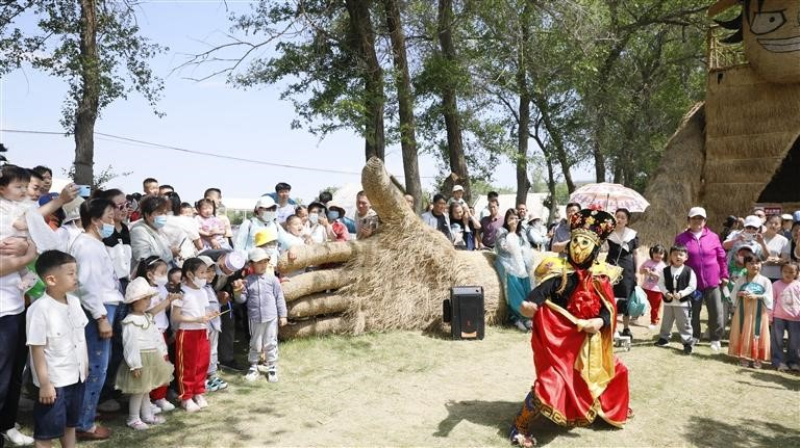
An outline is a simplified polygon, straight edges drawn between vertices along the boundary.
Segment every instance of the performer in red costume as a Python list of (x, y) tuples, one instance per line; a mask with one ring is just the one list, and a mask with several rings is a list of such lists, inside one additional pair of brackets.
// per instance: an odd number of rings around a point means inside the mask
[(619, 269), (596, 260), (602, 243), (614, 229), (616, 224), (613, 216), (603, 211), (586, 209), (571, 217), (571, 237), (568, 247), (568, 258), (547, 258), (536, 268), (537, 286), (522, 304), (520, 313), (533, 319), (532, 344), (536, 379), (511, 429), (511, 442), (526, 447), (534, 446), (535, 440), (529, 433), (529, 424), (540, 416), (546, 417), (559, 425), (568, 427), (587, 426), (598, 416), (611, 425), (621, 428), (630, 416), (629, 403), (628, 370), (613, 354), (613, 336), (615, 331), (616, 313), (612, 283), (620, 274)]

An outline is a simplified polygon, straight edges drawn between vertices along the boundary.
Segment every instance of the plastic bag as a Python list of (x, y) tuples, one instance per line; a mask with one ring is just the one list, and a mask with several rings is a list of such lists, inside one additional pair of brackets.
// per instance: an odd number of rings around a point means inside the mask
[(628, 311), (628, 315), (633, 318), (639, 317), (645, 314), (646, 309), (647, 299), (646, 294), (642, 288), (638, 286), (636, 286), (628, 299), (627, 309)]

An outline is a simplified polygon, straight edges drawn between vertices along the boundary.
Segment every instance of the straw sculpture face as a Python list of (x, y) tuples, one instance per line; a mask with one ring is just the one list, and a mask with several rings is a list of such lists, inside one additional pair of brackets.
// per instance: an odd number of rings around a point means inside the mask
[(747, 58), (755, 70), (764, 78), (769, 81), (779, 83), (800, 83), (800, 0), (766, 0), (762, 1), (750, 1), (749, 7), (745, 9), (744, 41)]

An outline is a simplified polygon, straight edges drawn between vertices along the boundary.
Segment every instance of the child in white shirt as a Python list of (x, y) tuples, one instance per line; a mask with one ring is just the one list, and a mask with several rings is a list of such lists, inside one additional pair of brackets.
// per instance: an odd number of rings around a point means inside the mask
[(88, 321), (77, 298), (69, 293), (78, 289), (76, 259), (68, 254), (58, 251), (46, 251), (40, 255), (36, 263), (36, 271), (47, 286), (45, 295), (34, 302), (28, 310), (26, 318), (27, 344), (30, 348), (30, 359), (33, 381), (38, 390), (38, 399), (34, 405), (34, 436), (37, 447), (51, 447), (53, 439), (60, 439), (61, 447), (72, 448), (76, 443), (76, 433), (87, 373), (88, 360), (84, 329)]
[(196, 412), (208, 406), (204, 396), (206, 375), (210, 358), (210, 350), (207, 330), (209, 321), (220, 314), (207, 312), (209, 306), (208, 297), (203, 287), (207, 284), (206, 275), (207, 267), (205, 262), (198, 258), (190, 258), (183, 263), (182, 270), (183, 281), (182, 298), (173, 302), (172, 318), (177, 327), (175, 346), (176, 373), (182, 407), (188, 412)]
[(664, 308), (660, 334), (660, 338), (654, 345), (659, 346), (665, 346), (669, 344), (673, 323), (677, 326), (684, 347), (683, 352), (690, 355), (693, 351), (692, 327), (690, 314), (691, 308), (691, 301), (697, 286), (697, 280), (694, 271), (684, 264), (688, 258), (688, 250), (685, 246), (675, 245), (670, 250), (670, 266), (665, 268), (658, 282), (658, 287), (663, 295)]
[(153, 414), (153, 408), (149, 398), (150, 391), (169, 384), (172, 379), (173, 365), (167, 361), (167, 348), (163, 336), (156, 325), (154, 315), (165, 310), (176, 296), (170, 295), (168, 299), (151, 308), (151, 298), (158, 295), (158, 290), (149, 284), (146, 278), (139, 277), (130, 282), (127, 288), (124, 301), (129, 307), (129, 314), (122, 320), (123, 344), (123, 352), (124, 360), (117, 372), (115, 387), (129, 396), (129, 416), (126, 424), (134, 430), (146, 430), (151, 425), (165, 423), (164, 417)]

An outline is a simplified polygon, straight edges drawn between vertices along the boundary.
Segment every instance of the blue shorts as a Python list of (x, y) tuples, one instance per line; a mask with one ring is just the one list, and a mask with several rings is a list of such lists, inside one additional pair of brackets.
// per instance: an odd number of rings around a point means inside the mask
[(34, 419), (34, 440), (50, 440), (64, 437), (66, 427), (77, 427), (83, 400), (84, 390), (84, 383), (79, 382), (68, 386), (56, 388), (56, 401), (51, 405), (45, 405), (38, 401), (38, 388), (35, 389), (37, 400), (34, 405), (33, 413)]

